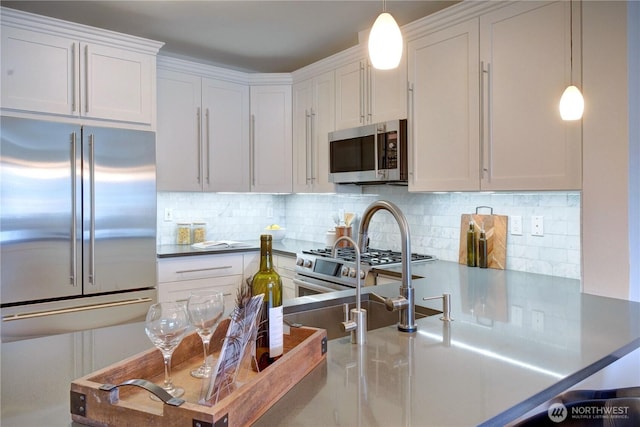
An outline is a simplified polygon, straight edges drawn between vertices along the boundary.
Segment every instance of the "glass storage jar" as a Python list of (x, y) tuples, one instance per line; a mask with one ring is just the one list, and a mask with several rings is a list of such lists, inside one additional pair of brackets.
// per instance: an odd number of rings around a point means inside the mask
[(200, 243), (206, 241), (207, 227), (206, 229), (207, 225), (205, 222), (199, 221), (201, 222), (194, 222), (193, 225), (193, 243)]
[(192, 239), (191, 234), (191, 223), (180, 222), (182, 223), (177, 223), (176, 234), (176, 243), (179, 245), (187, 245), (191, 244)]

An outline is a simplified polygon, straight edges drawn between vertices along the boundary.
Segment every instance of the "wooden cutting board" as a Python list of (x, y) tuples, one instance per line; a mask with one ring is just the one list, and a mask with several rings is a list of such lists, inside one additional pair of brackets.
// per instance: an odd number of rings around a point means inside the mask
[(469, 228), (469, 224), (472, 219), (475, 224), (474, 228), (477, 242), (480, 236), (480, 230), (484, 228), (487, 240), (488, 267), (496, 269), (505, 269), (506, 263), (506, 244), (508, 217), (503, 215), (485, 214), (477, 214), (462, 214), (461, 219), (460, 235), (459, 260), (459, 264), (467, 264), (467, 239), (466, 234)]

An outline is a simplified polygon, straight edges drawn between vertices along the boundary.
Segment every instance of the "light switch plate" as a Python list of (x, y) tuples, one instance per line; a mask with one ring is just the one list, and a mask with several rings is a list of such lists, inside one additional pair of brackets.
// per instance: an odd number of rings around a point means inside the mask
[(164, 220), (165, 222), (169, 222), (173, 221), (173, 213), (171, 208), (165, 208), (164, 213)]
[(513, 235), (522, 235), (522, 216), (511, 215), (510, 233)]

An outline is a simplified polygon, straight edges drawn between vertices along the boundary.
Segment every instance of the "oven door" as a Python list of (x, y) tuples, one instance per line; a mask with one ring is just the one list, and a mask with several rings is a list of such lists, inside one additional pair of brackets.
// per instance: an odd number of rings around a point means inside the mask
[(306, 296), (338, 291), (354, 289), (351, 287), (305, 276), (298, 274), (293, 280), (295, 287), (296, 297)]

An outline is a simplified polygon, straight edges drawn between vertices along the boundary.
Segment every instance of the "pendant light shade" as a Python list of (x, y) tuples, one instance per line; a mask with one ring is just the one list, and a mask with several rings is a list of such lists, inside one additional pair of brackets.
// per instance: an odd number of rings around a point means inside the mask
[(584, 99), (582, 94), (578, 88), (574, 85), (571, 85), (566, 88), (562, 95), (559, 106), (561, 118), (566, 121), (576, 120), (580, 120), (582, 117), (584, 109)]
[(377, 69), (386, 70), (396, 68), (399, 64), (402, 56), (403, 46), (402, 34), (398, 25), (392, 15), (386, 12), (382, 12), (377, 18), (370, 32), (368, 43), (369, 55), (372, 66)]

